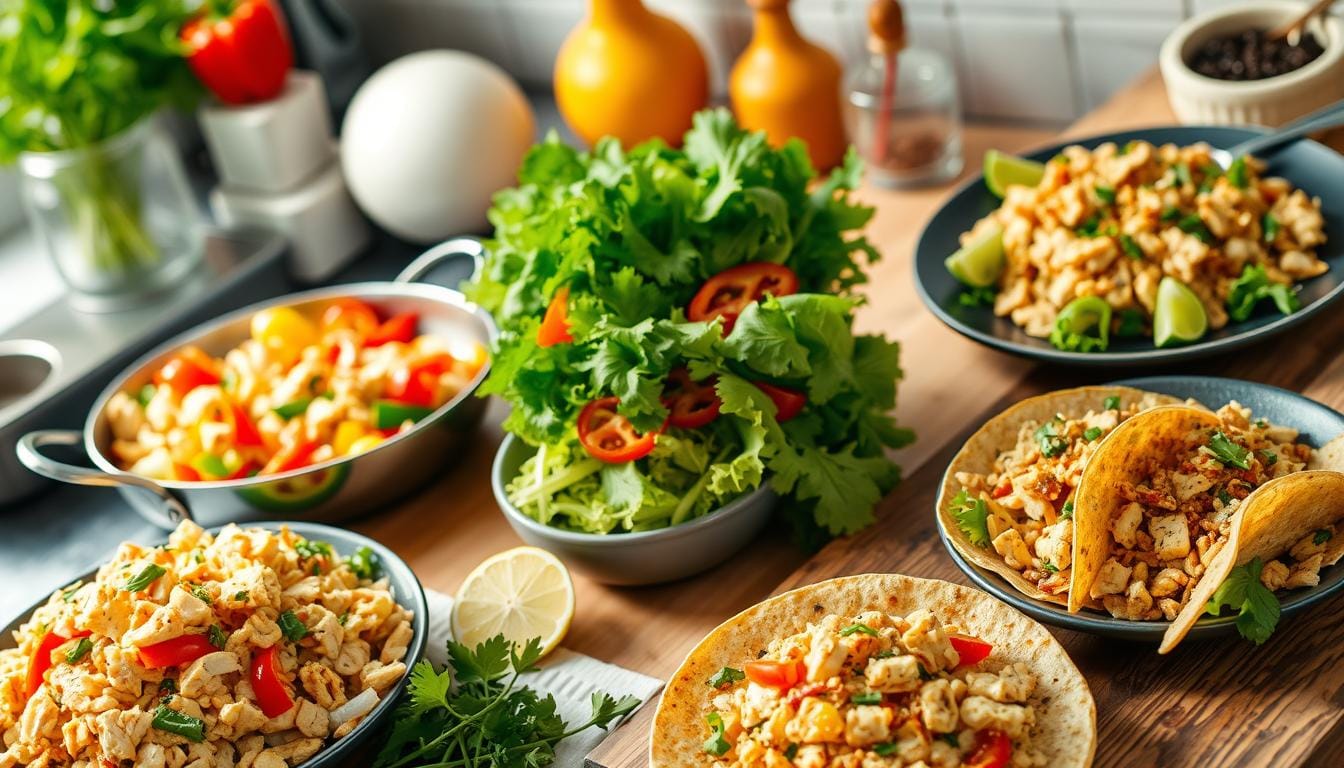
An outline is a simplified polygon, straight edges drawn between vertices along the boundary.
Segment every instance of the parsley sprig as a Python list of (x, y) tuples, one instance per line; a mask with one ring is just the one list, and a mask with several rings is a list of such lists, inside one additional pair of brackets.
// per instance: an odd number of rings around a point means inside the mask
[(397, 718), (376, 761), (375, 768), (402, 768), (406, 766), (459, 766), (463, 768), (540, 768), (554, 763), (556, 745), (565, 738), (593, 727), (605, 728), (637, 708), (640, 701), (631, 695), (616, 699), (605, 693), (593, 693), (589, 720), (571, 728), (558, 714), (555, 700), (519, 683), (519, 677), (534, 670), (542, 654), (539, 639), (533, 639), (521, 646), (510, 643), (500, 634), (471, 648), (450, 640), (448, 647), (450, 667), (437, 672), (429, 661), (419, 661), (409, 674), (408, 698), (398, 709)]

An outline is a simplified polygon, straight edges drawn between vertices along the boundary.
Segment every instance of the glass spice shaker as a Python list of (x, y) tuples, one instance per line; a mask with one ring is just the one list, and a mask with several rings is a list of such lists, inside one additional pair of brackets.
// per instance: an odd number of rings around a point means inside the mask
[(903, 13), (897, 0), (874, 0), (868, 14), (870, 56), (850, 69), (844, 84), (844, 113), (849, 137), (866, 163), (867, 177), (878, 185), (896, 188), (916, 187), (948, 181), (958, 174), (963, 166), (961, 112), (955, 73), (948, 61), (936, 51), (906, 47)]

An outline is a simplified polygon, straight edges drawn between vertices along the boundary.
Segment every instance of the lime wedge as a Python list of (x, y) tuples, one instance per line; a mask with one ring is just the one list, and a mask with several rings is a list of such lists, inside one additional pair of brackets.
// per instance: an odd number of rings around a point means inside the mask
[(995, 285), (1004, 267), (1005, 259), (1001, 227), (996, 225), (945, 259), (945, 266), (954, 277), (965, 285), (973, 287), (987, 287)]
[(1168, 276), (1162, 279), (1159, 285), (1153, 319), (1154, 339), (1157, 348), (1195, 341), (1202, 337), (1207, 329), (1207, 317), (1201, 302), (1194, 292), (1175, 278)]
[(1043, 177), (1045, 169), (1043, 164), (1002, 153), (992, 149), (987, 151), (984, 160), (984, 173), (986, 185), (993, 194), (1000, 198), (1004, 198), (1007, 187), (1014, 184), (1035, 187)]

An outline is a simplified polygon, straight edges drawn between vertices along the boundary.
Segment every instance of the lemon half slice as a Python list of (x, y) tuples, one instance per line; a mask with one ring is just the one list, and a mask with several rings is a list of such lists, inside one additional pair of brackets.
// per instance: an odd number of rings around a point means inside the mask
[(455, 597), (451, 620), (455, 641), (471, 647), (500, 633), (510, 642), (521, 644), (533, 638), (540, 638), (543, 654), (548, 653), (560, 643), (569, 629), (575, 609), (575, 592), (570, 574), (561, 561), (552, 554), (539, 548), (524, 546), (499, 553), (485, 560), (467, 576)]

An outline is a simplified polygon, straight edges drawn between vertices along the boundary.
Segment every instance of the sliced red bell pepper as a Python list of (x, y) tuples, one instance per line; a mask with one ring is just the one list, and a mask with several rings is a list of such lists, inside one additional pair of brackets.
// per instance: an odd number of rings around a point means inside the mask
[(235, 446), (242, 447), (261, 446), (263, 443), (260, 434), (248, 413), (238, 403), (232, 403), (231, 407), (233, 415), (234, 439)]
[(753, 383), (770, 398), (776, 407), (776, 421), (782, 423), (794, 418), (803, 409), (807, 401), (806, 394), (790, 389), (774, 385), (767, 382), (759, 381)]
[(441, 353), (407, 366), (400, 366), (392, 371), (384, 394), (387, 399), (406, 404), (424, 407), (433, 407), (440, 376), (452, 369), (454, 358), (450, 355)]
[(147, 668), (153, 669), (184, 666), (207, 654), (220, 649), (213, 645), (205, 634), (188, 634), (139, 648), (140, 663)]
[(43, 683), (46, 671), (50, 669), (52, 665), (51, 655), (58, 648), (70, 640), (89, 636), (91, 633), (87, 631), (77, 632), (71, 637), (63, 636), (49, 630), (41, 639), (30, 654), (26, 683), (26, 697), (31, 697)]
[(261, 471), (260, 474), (278, 474), (301, 468), (311, 463), (312, 455), (318, 446), (315, 442), (301, 439), (298, 443), (284, 446), (276, 453)]
[(323, 330), (336, 329), (353, 329), (362, 339), (375, 331), (380, 324), (379, 316), (372, 306), (355, 298), (343, 298), (335, 301), (324, 310), (321, 320)]
[(194, 468), (188, 465), (174, 462), (173, 467), (176, 480), (188, 482), (196, 482), (201, 480), (201, 474)]
[(383, 323), (365, 339), (365, 346), (374, 347), (393, 342), (409, 343), (415, 338), (418, 321), (418, 313), (412, 312), (396, 314)]
[(206, 12), (184, 26), (181, 35), (189, 50), (187, 61), (194, 74), (221, 101), (231, 105), (267, 101), (282, 92), (293, 61), (293, 50), (281, 11), (273, 0), (210, 0), (206, 5)]
[(548, 305), (537, 333), (537, 345), (543, 347), (550, 347), (562, 343), (572, 343), (574, 339), (571, 333), (567, 317), (567, 305), (570, 292), (568, 285), (558, 289)]
[(197, 387), (219, 384), (221, 380), (218, 362), (196, 346), (187, 346), (178, 351), (154, 376), (155, 384), (168, 386), (181, 397)]
[(959, 634), (951, 634), (948, 641), (958, 653), (960, 659), (959, 666), (972, 666), (987, 658), (992, 651), (993, 645), (976, 637)]
[(254, 653), (251, 664), (251, 684), (259, 705), (264, 715), (269, 718), (274, 718), (288, 711), (294, 704), (294, 700), (280, 674), (280, 664), (278, 658), (278, 644)]

